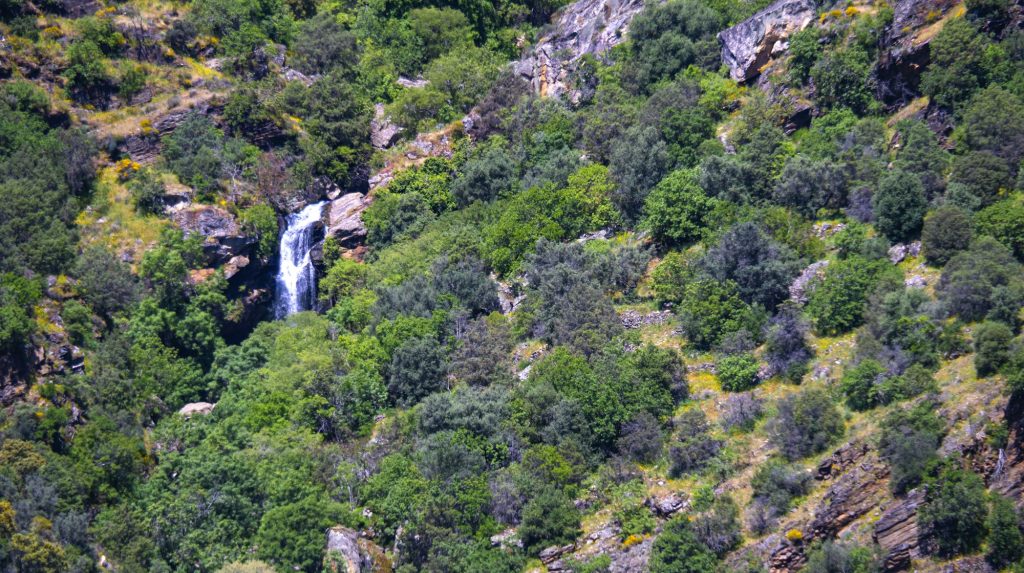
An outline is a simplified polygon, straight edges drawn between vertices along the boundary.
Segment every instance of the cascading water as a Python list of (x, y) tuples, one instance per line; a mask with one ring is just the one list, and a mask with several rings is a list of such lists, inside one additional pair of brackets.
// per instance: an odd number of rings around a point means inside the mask
[(299, 212), (289, 215), (287, 219), (287, 227), (280, 240), (279, 263), (279, 270), (276, 277), (276, 290), (275, 315), (279, 319), (300, 311), (312, 308), (316, 294), (316, 271), (311, 260), (310, 251), (313, 246), (313, 236), (316, 223), (321, 219), (324, 201), (307, 206)]

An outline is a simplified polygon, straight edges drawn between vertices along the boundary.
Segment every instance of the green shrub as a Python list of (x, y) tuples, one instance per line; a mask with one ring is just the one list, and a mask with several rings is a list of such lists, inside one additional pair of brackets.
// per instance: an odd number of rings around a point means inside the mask
[(754, 356), (748, 354), (744, 355), (727, 356), (716, 360), (716, 368), (717, 376), (721, 383), (722, 389), (731, 392), (742, 392), (748, 390), (756, 385), (758, 377), (759, 365)]
[(1010, 344), (1013, 334), (1009, 327), (1002, 323), (990, 321), (986, 321), (978, 326), (974, 335), (974, 363), (978, 376), (983, 377), (996, 373), (1010, 359)]
[(940, 555), (947, 557), (967, 553), (978, 549), (986, 535), (985, 521), (988, 513), (985, 497), (985, 485), (980, 476), (968, 470), (946, 467), (929, 486), (927, 499), (918, 512), (918, 518), (921, 524), (926, 527), (935, 541)]

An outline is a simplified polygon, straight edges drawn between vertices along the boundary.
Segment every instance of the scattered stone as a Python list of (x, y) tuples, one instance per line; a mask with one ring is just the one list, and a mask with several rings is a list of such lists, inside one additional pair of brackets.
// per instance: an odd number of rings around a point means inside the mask
[(909, 244), (901, 244), (893, 245), (888, 251), (889, 260), (894, 264), (898, 264), (908, 257), (917, 257), (919, 254), (921, 249), (921, 245), (920, 241), (916, 241)]
[(622, 325), (628, 329), (637, 329), (646, 326), (661, 325), (671, 320), (674, 315), (670, 310), (654, 311), (646, 314), (642, 314), (634, 310), (627, 310), (619, 314)]
[(825, 269), (829, 264), (829, 260), (822, 260), (811, 264), (802, 271), (794, 280), (789, 289), (790, 296), (791, 300), (800, 304), (806, 303), (815, 280), (823, 278), (825, 273)]
[(646, 500), (646, 505), (658, 516), (662, 518), (667, 518), (676, 513), (689, 507), (689, 502), (688, 498), (685, 494), (677, 492), (672, 492), (668, 494), (660, 497), (651, 497)]
[(490, 542), (493, 547), (509, 548), (510, 547), (522, 548), (523, 546), (522, 541), (516, 536), (517, 530), (514, 528), (509, 528), (502, 532), (494, 535), (490, 537)]
[(384, 104), (378, 102), (375, 106), (375, 113), (370, 125), (371, 131), (371, 144), (377, 149), (385, 149), (391, 147), (398, 139), (405, 128), (394, 124), (390, 116), (386, 115)]
[(178, 412), (181, 415), (186, 418), (190, 418), (192, 416), (197, 414), (202, 415), (207, 415), (211, 413), (217, 404), (205, 402), (196, 402), (184, 405)]
[(396, 83), (405, 88), (414, 89), (425, 88), (430, 84), (429, 80), (422, 78), (411, 79), (400, 75)]
[(562, 556), (575, 550), (575, 544), (568, 544), (570, 545), (558, 546), (551, 546), (541, 551), (538, 558), (546, 565), (552, 564)]

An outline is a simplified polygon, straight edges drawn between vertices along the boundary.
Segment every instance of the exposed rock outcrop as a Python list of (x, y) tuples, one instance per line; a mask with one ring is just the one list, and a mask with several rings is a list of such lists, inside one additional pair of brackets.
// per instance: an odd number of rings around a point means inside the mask
[[(644, 0), (580, 0), (565, 7), (558, 15), (554, 23), (554, 30), (540, 40), (527, 56), (514, 64), (516, 73), (529, 82), (535, 93), (543, 96), (560, 97), (569, 92), (569, 79), (575, 64), (586, 54), (601, 54), (625, 40), (628, 26), (632, 19), (644, 6)], [(569, 100), (577, 100), (578, 94), (570, 94)]]
[(341, 526), (335, 526), (327, 531), (327, 537), (325, 563), (325, 569), (333, 573), (390, 573), (392, 569), (391, 563), (381, 548), (351, 529)]
[(156, 159), (161, 150), (161, 139), (174, 131), (192, 113), (198, 113), (208, 115), (219, 115), (224, 107), (214, 99), (213, 93), (200, 97), (189, 104), (171, 110), (151, 121), (151, 124), (138, 133), (127, 137), (123, 144), (123, 149), (133, 161), (144, 164), (150, 163)]
[(330, 202), (326, 208), (326, 234), (335, 238), (339, 245), (348, 248), (353, 248), (361, 244), (366, 235), (367, 231), (361, 217), (362, 213), (369, 205), (370, 201), (360, 193), (348, 193)]
[(810, 24), (816, 16), (816, 5), (814, 0), (778, 0), (746, 20), (722, 32), (718, 36), (722, 49), (722, 60), (730, 69), (730, 74), (733, 79), (740, 82), (746, 82), (758, 76), (763, 66), (788, 47), (788, 37)]
[(249, 254), (251, 248), (256, 242), (256, 238), (243, 234), (238, 222), (231, 213), (217, 206), (194, 204), (176, 211), (172, 215), (172, 221), (188, 235), (198, 235), (204, 238), (204, 251), (211, 265), (218, 266), (225, 264), (236, 256)]
[(961, 3), (957, 0), (897, 0), (892, 4), (894, 13), (892, 22), (889, 26), (882, 44), (885, 48), (880, 55), (876, 71), (877, 97), (886, 103), (895, 106), (904, 105), (919, 94), (920, 77), (923, 70), (930, 60), (930, 42), (942, 25), (940, 20)]
[(924, 502), (925, 496), (922, 490), (912, 490), (902, 499), (896, 501), (884, 510), (882, 515), (875, 525), (873, 538), (884, 551), (883, 567), (887, 571), (895, 571), (907, 568), (913, 558), (921, 556), (921, 536), (917, 520), (917, 510)]

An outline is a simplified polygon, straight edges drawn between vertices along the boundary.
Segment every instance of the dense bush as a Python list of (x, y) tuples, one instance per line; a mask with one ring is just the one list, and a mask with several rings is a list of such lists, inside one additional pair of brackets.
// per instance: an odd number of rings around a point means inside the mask
[(999, 322), (986, 321), (978, 326), (974, 334), (974, 362), (977, 375), (981, 377), (987, 376), (995, 373), (1009, 360), (1010, 344), (1013, 334), (1009, 327)]
[(966, 553), (976, 550), (981, 544), (986, 534), (985, 523), (987, 512), (984, 481), (978, 475), (968, 470), (946, 467), (929, 486), (926, 503), (919, 509), (919, 521), (929, 529), (941, 555), (950, 556)]
[(714, 553), (697, 538), (685, 516), (680, 516), (668, 521), (662, 532), (656, 539), (653, 545), (649, 566), (651, 573), (696, 573), (708, 571), (715, 568), (717, 561)]
[(580, 515), (569, 497), (559, 490), (549, 487), (542, 490), (526, 504), (523, 510), (523, 517), (518, 529), (518, 534), (528, 552), (534, 554), (551, 545), (562, 545), (572, 542), (580, 533)]
[(879, 183), (879, 187), (872, 199), (877, 229), (891, 241), (896, 243), (909, 241), (920, 232), (927, 207), (927, 203), (920, 178), (913, 174), (898, 170), (885, 175)]
[(816, 330), (821, 334), (834, 335), (849, 331), (863, 323), (867, 297), (881, 281), (898, 274), (887, 260), (881, 259), (870, 260), (857, 256), (834, 262), (827, 267), (824, 279), (813, 287), (807, 307), (807, 312), (814, 324)]
[(676, 429), (676, 438), (670, 443), (669, 456), (671, 463), (671, 473), (676, 476), (702, 469), (718, 454), (723, 445), (721, 441), (713, 438), (709, 435), (710, 427), (703, 411), (698, 408), (693, 408), (685, 411), (673, 422)]
[(930, 263), (937, 266), (942, 266), (957, 253), (969, 247), (973, 234), (970, 216), (958, 207), (942, 207), (925, 218), (921, 239), (923, 254)]
[(757, 382), (758, 378), (759, 364), (754, 356), (742, 354), (722, 357), (716, 361), (716, 371), (723, 390), (731, 392), (741, 392), (751, 389)]
[(845, 426), (842, 416), (823, 390), (811, 388), (783, 398), (778, 405), (778, 412), (770, 426), (770, 437), (772, 442), (787, 459), (796, 460), (824, 450), (845, 432)]
[(884, 460), (889, 464), (891, 472), (891, 486), (894, 492), (902, 493), (914, 487), (920, 482), (931, 463), (937, 459), (936, 450), (944, 433), (944, 424), (935, 414), (930, 403), (926, 402), (909, 409), (896, 410), (883, 419), (879, 450)]
[(677, 170), (667, 176), (658, 183), (646, 198), (644, 208), (644, 224), (651, 232), (654, 238), (671, 246), (682, 246), (698, 240), (705, 231), (708, 214), (715, 209), (714, 200), (707, 197), (698, 184), (696, 171), (692, 170)]

